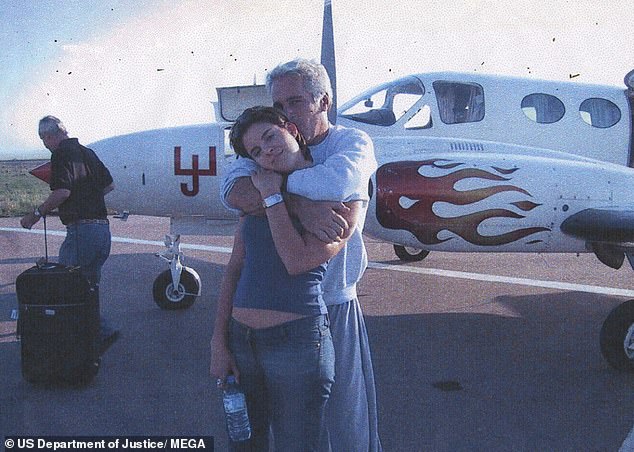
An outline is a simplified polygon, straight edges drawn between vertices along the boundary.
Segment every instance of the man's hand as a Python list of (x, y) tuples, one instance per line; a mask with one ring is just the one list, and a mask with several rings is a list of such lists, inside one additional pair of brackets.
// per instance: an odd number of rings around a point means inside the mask
[[(47, 198), (38, 208), (43, 215), (51, 212), (65, 202), (69, 198), (71, 191), (67, 189), (58, 188), (51, 192)], [(20, 221), (21, 226), (24, 228), (29, 229), (39, 221), (40, 217), (33, 211), (23, 217)]]
[(21, 226), (26, 229), (31, 229), (33, 225), (37, 223), (39, 221), (40, 217), (39, 217), (32, 212), (23, 217), (20, 221)]
[(281, 192), (281, 188), (283, 177), (282, 175), (271, 170), (262, 168), (258, 168), (255, 174), (251, 176), (251, 181), (260, 194), (262, 199), (273, 194)]
[(349, 228), (347, 221), (342, 217), (341, 213), (345, 213), (350, 210), (346, 205), (341, 202), (327, 201), (312, 201), (301, 197), (295, 196), (293, 199), (295, 206), (292, 211), (299, 219), (303, 227), (325, 243), (333, 243), (339, 240), (346, 233)]
[(246, 215), (264, 215), (264, 210), (262, 206), (262, 200), (260, 194), (253, 184), (250, 177), (239, 177), (236, 181), (227, 198), (228, 204), (234, 208), (242, 211)]

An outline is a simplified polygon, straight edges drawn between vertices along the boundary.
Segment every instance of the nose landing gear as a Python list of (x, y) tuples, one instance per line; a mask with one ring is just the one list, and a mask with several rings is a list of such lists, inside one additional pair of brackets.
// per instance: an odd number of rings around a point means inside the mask
[(153, 286), (153, 295), (155, 303), (162, 309), (171, 310), (185, 309), (190, 307), (201, 293), (201, 283), (200, 278), (196, 271), (183, 265), (183, 254), (180, 250), (180, 235), (174, 236), (166, 235), (165, 242), (167, 250), (156, 255), (169, 263), (169, 269), (161, 273), (155, 280)]

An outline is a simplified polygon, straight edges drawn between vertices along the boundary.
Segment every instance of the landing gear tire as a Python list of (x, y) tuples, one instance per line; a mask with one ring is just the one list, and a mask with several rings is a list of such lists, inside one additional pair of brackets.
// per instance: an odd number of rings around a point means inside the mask
[(623, 303), (612, 310), (604, 322), (600, 334), (600, 345), (602, 354), (610, 366), (618, 370), (634, 371), (634, 300), (630, 300)]
[(179, 286), (175, 289), (172, 280), (171, 272), (167, 270), (161, 273), (155, 280), (153, 286), (153, 295), (155, 303), (162, 309), (169, 310), (177, 310), (189, 308), (195, 301), (196, 295), (199, 291), (198, 283), (195, 277), (185, 269), (182, 270)]
[(399, 245), (393, 245), (395, 253), (400, 260), (408, 262), (415, 262), (420, 261), (426, 258), (430, 251), (424, 250), (420, 250), (415, 248), (407, 247)]

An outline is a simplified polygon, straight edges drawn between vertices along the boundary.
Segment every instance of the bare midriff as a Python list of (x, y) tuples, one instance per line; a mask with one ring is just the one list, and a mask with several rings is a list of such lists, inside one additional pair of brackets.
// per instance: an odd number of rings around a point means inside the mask
[(277, 326), (287, 322), (306, 317), (305, 315), (294, 313), (270, 310), (249, 308), (236, 308), (234, 307), (232, 311), (232, 317), (239, 322), (251, 328), (256, 329), (267, 328)]

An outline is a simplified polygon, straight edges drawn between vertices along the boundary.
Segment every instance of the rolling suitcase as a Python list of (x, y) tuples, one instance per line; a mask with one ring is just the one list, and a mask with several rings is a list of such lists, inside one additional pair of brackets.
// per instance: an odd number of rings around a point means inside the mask
[(98, 286), (91, 284), (78, 268), (55, 263), (50, 263), (46, 261), (28, 269), (19, 275), (16, 280), (16, 290), (19, 308), (18, 327), (17, 331), (21, 344), (21, 365), (23, 378), (32, 383), (82, 385), (91, 381), (98, 371), (100, 361), (98, 343), (100, 326)]

